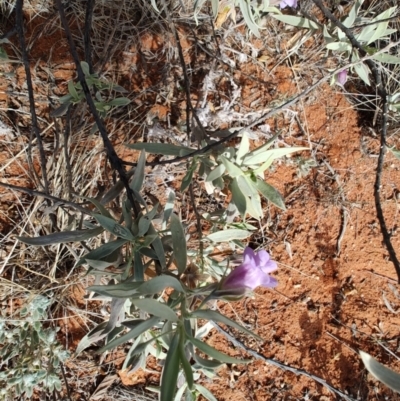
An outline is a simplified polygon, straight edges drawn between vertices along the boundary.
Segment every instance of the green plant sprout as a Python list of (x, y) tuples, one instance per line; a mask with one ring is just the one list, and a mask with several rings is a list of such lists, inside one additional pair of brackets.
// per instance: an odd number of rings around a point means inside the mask
[[(105, 81), (99, 78), (97, 74), (90, 74), (89, 66), (86, 62), (82, 61), (81, 64), (82, 69), (85, 75), (86, 82), (89, 88), (95, 91), (95, 98), (94, 102), (99, 115), (104, 118), (111, 109), (116, 107), (128, 105), (130, 103), (130, 99), (123, 97), (119, 97), (109, 100), (107, 100), (101, 92), (104, 91), (113, 91), (123, 93), (127, 91), (120, 86)], [(75, 84), (72, 80), (68, 82), (68, 93), (60, 98), (61, 106), (51, 112), (53, 117), (60, 117), (64, 115), (71, 104), (75, 105), (81, 103), (85, 96), (80, 83)]]
[(50, 328), (43, 328), (42, 321), (47, 318), (47, 310), (52, 301), (44, 296), (36, 296), (28, 305), (21, 309), (19, 316), (21, 320), (10, 320), (0, 319), (0, 400), (7, 401), (15, 397), (30, 398), (35, 389), (48, 391), (61, 390), (61, 382), (59, 378), (59, 364), (65, 362), (69, 355), (68, 351), (64, 350), (56, 338), (56, 331)]

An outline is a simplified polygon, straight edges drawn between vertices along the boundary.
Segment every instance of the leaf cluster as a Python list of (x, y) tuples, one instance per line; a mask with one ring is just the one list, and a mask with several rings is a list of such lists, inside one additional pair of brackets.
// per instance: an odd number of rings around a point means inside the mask
[[(109, 100), (101, 93), (104, 91), (110, 92), (111, 91), (123, 93), (127, 91), (120, 86), (106, 81), (102, 79), (100, 79), (96, 73), (90, 74), (89, 66), (86, 62), (82, 61), (81, 66), (84, 73), (86, 82), (89, 88), (95, 92), (95, 98), (94, 103), (98, 112), (101, 117), (105, 117), (112, 108), (128, 105), (131, 101), (125, 97), (119, 97)], [(51, 113), (53, 117), (62, 117), (66, 112), (71, 104), (75, 105), (81, 103), (85, 98), (81, 83), (74, 83), (72, 80), (68, 82), (68, 93), (60, 98), (61, 105)]]
[(36, 296), (28, 305), (21, 309), (19, 316), (20, 320), (8, 321), (4, 319), (0, 320), (0, 400), (7, 401), (15, 397), (22, 399), (30, 398), (35, 388), (46, 391), (61, 390), (61, 382), (59, 376), (59, 365), (69, 357), (69, 353), (63, 349), (56, 339), (56, 331), (50, 328), (44, 328), (42, 323), (47, 317), (47, 309), (52, 301), (43, 296)]

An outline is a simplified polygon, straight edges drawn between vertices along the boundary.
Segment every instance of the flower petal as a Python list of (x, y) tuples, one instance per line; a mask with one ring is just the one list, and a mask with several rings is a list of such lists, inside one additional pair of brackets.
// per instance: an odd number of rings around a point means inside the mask
[(250, 264), (242, 264), (230, 273), (225, 280), (222, 286), (223, 289), (236, 288), (246, 287), (247, 288), (254, 289), (261, 284), (264, 274), (260, 269)]
[(246, 247), (243, 255), (243, 263), (249, 263), (254, 264), (254, 262), (256, 259), (256, 255), (254, 251), (249, 247)]
[(263, 266), (267, 264), (269, 262), (270, 258), (270, 257), (267, 251), (263, 250), (262, 250), (258, 252), (257, 253), (255, 257), (256, 264), (259, 266)]
[(271, 260), (269, 260), (268, 263), (260, 267), (265, 274), (267, 274), (277, 270), (278, 268), (278, 266), (276, 262)]
[(273, 277), (269, 277), (270, 281), (268, 285), (269, 288), (274, 288), (278, 285), (278, 281)]

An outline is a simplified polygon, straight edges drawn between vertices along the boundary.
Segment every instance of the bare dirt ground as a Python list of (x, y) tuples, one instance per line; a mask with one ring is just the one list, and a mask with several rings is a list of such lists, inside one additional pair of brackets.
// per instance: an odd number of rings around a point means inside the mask
[[(373, 193), (379, 140), (370, 115), (358, 113), (342, 89), (323, 84), (294, 107), (265, 122), (264, 126), (252, 130), (253, 146), (259, 146), (276, 132), (280, 132), (278, 143), (299, 146), (310, 146), (311, 150), (275, 163), (265, 176), (266, 181), (277, 188), (285, 198), (287, 211), (265, 204), (265, 215), (250, 242), (250, 247), (266, 249), (280, 265), (276, 275), (280, 285), (274, 290), (257, 290), (252, 298), (218, 306), (224, 313), (253, 330), (266, 341), (261, 345), (235, 333), (231, 333), (261, 355), (297, 369), (298, 375), (277, 368), (261, 360), (245, 365), (227, 366), (220, 370), (216, 381), (202, 380), (220, 401), (317, 400), (325, 401), (339, 399), (306, 373), (318, 376), (356, 401), (398, 400), (398, 396), (368, 375), (357, 353), (360, 348), (399, 372), (400, 362), (390, 353), (399, 354), (400, 302), (395, 272), (383, 242), (376, 214)], [(219, 59), (211, 57), (202, 48), (215, 49), (206, 30), (198, 29), (196, 38), (193, 28), (182, 24), (179, 30), (186, 61), (191, 67), (193, 105), (201, 110), (210, 130), (246, 125), (256, 113), (299, 93), (322, 76), (319, 68), (307, 67), (306, 60), (318, 59), (316, 39), (309, 38), (303, 55), (286, 56), (295, 32), (288, 32), (280, 44), (280, 53), (272, 54), (273, 31), (262, 40), (250, 39), (244, 47), (245, 28), (241, 26), (237, 34), (218, 34), (220, 45), (226, 47)], [(36, 17), (26, 16), (26, 34), (31, 47), (30, 58), (38, 117), (48, 161), (49, 182), (53, 196), (72, 199), (72, 194), (95, 196), (113, 181), (98, 134), (90, 134), (91, 123), (82, 110), (72, 110), (70, 142), (64, 143), (65, 120), (51, 118), (49, 114), (57, 96), (65, 94), (68, 80), (75, 76), (75, 70), (56, 13)], [(186, 138), (179, 128), (184, 125), (186, 109), (182, 87), (182, 72), (176, 57), (167, 53), (173, 50), (173, 38), (155, 30), (138, 35), (122, 49), (119, 41), (104, 68), (103, 75), (128, 89), (132, 103), (127, 110), (106, 119), (110, 137), (119, 155), (125, 160), (136, 161), (138, 155), (122, 145), (127, 142), (148, 140), (178, 143)], [(62, 298), (54, 314), (54, 324), (60, 327), (59, 340), (73, 352), (79, 341), (102, 317), (105, 306), (85, 299), (85, 289), (90, 281), (82, 271), (69, 272), (75, 260), (64, 246), (40, 250), (15, 245), (15, 236), (25, 232), (43, 234), (52, 230), (43, 199), (0, 187), (0, 217), (2, 262), (0, 268), (2, 283), (12, 282), (30, 289), (33, 278)], [(30, 136), (30, 117), (23, 67), (17, 63), (0, 63), (0, 178), (2, 182), (39, 190), (40, 166), (36, 143)], [(109, 380), (109, 387), (133, 391), (159, 383), (159, 368), (151, 360), (149, 370), (130, 373), (120, 371), (124, 353), (123, 349), (102, 359), (89, 350), (65, 365), (72, 400), (108, 400), (107, 395), (89, 398), (103, 380)], [(390, 152), (385, 159), (381, 193), (383, 210), (395, 249), (400, 249), (400, 238), (397, 225), (400, 197), (400, 163)], [(148, 192), (164, 204), (167, 186), (177, 189), (184, 170), (181, 165), (148, 170)], [(233, 356), (247, 356), (219, 333), (213, 330), (207, 340), (210, 345)], [(200, 207), (206, 210), (213, 201), (224, 205), (225, 195), (211, 201), (199, 181), (196, 191)], [(177, 197), (188, 223), (196, 220), (184, 194)], [(76, 37), (81, 41), (82, 16), (71, 11), (70, 19)], [(68, 190), (64, 147), (70, 151), (73, 191)], [(11, 286), (8, 303), (15, 309), (24, 292)], [(11, 59), (17, 56), (18, 41), (14, 36), (5, 47)], [(66, 226), (66, 216), (57, 211), (58, 229)], [(98, 67), (103, 57), (95, 46)], [(390, 139), (395, 146), (397, 139), (394, 130)], [(346, 87), (351, 93), (353, 83), (351, 79)], [(329, 66), (329, 61), (319, 61), (320, 65)]]

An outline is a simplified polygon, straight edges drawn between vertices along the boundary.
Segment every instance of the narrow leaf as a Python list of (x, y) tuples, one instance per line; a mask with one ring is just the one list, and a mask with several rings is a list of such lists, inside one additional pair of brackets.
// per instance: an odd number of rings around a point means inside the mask
[(163, 229), (165, 229), (167, 223), (170, 217), (173, 210), (175, 199), (175, 192), (171, 190), (168, 196), (168, 198), (164, 209), (163, 224), (162, 223)]
[(238, 185), (237, 178), (233, 179), (230, 185), (230, 189), (232, 193), (232, 200), (242, 217), (244, 217), (246, 213), (246, 198), (242, 191), (241, 190)]
[(234, 178), (239, 176), (244, 175), (244, 171), (239, 167), (223, 156), (221, 154), (220, 158), (230, 176)]
[(185, 235), (183, 227), (181, 221), (175, 214), (171, 214), (171, 223), (170, 227), (172, 239), (174, 256), (177, 266), (179, 274), (182, 274), (186, 270), (187, 264), (187, 247)]
[(319, 25), (311, 20), (303, 17), (279, 14), (270, 14), (272, 17), (287, 24), (301, 28), (312, 29), (317, 30), (319, 29)]
[(207, 182), (211, 182), (215, 180), (223, 175), (226, 169), (224, 165), (225, 164), (220, 164), (214, 169), (213, 169), (207, 177), (206, 180)]
[(194, 173), (197, 168), (198, 164), (197, 160), (193, 160), (189, 169), (183, 179), (181, 185), (181, 192), (184, 192), (189, 186), (192, 182)]
[(245, 158), (243, 164), (247, 166), (252, 165), (263, 163), (272, 158), (272, 160), (288, 155), (292, 153), (304, 150), (308, 150), (310, 148), (302, 147), (294, 147), (290, 148), (281, 148), (271, 149), (253, 156), (250, 154)]
[(112, 254), (112, 253), (120, 248), (126, 243), (128, 242), (127, 240), (123, 239), (116, 239), (118, 240), (111, 241), (103, 245), (98, 248), (91, 251), (87, 254), (78, 262), (78, 266), (79, 266), (84, 263), (85, 263), (85, 260), (101, 260), (107, 256)]
[(197, 310), (191, 314), (191, 317), (203, 319), (221, 323), (234, 328), (247, 334), (261, 341), (264, 341), (261, 337), (252, 332), (236, 322), (216, 311), (208, 310)]
[[(194, 385), (194, 381), (192, 368), (186, 356), (184, 344), (186, 339), (182, 338), (180, 340), (178, 349), (179, 355), (183, 370), (185, 374), (187, 385), (190, 390), (193, 390)], [(182, 337), (182, 332), (181, 335)]]
[(160, 237), (158, 236), (157, 232), (153, 226), (154, 225), (150, 225), (150, 227), (148, 231), (148, 235), (154, 235), (156, 236), (152, 242), (151, 245), (155, 252), (157, 256), (159, 262), (163, 270), (164, 268), (165, 270), (166, 264), (165, 251)]
[(133, 296), (138, 296), (138, 289), (142, 283), (140, 282), (124, 282), (119, 284), (107, 285), (97, 285), (89, 286), (88, 291), (97, 293), (101, 295), (107, 296), (113, 298), (129, 298)]
[(218, 351), (214, 348), (203, 342), (192, 337), (188, 337), (188, 340), (196, 347), (201, 351), (203, 352), (214, 359), (216, 359), (225, 363), (236, 363), (234, 364), (243, 363), (249, 363), (252, 361), (248, 359), (239, 360), (241, 359), (234, 358), (222, 353)]
[(400, 393), (400, 374), (392, 370), (381, 364), (370, 355), (362, 351), (359, 351), (362, 360), (365, 366), (370, 373), (377, 379), (383, 383), (394, 391)]
[(84, 230), (68, 231), (53, 233), (45, 236), (37, 237), (15, 237), (20, 241), (29, 245), (39, 246), (43, 246), (56, 244), (70, 242), (74, 242), (85, 241), (100, 234), (105, 230), (101, 227), (97, 227), (93, 229)]
[(98, 223), (108, 231), (117, 236), (130, 241), (134, 241), (135, 238), (131, 232), (125, 227), (119, 224), (113, 219), (102, 215), (96, 214), (92, 215), (98, 222)]
[(144, 299), (133, 299), (132, 301), (138, 309), (142, 310), (152, 315), (160, 317), (169, 320), (173, 322), (177, 322), (178, 318), (175, 312), (168, 306), (154, 299), (148, 298)]
[(101, 214), (102, 215), (107, 217), (112, 218), (111, 214), (109, 212), (99, 201), (94, 198), (82, 196), (80, 196), (81, 198), (86, 200), (92, 203), (98, 210)]
[(286, 210), (284, 200), (281, 194), (272, 186), (264, 181), (260, 179), (257, 179), (256, 183), (256, 187), (265, 198), (272, 203), (283, 210)]
[(149, 153), (157, 154), (161, 154), (167, 156), (184, 156), (193, 152), (197, 150), (196, 149), (180, 146), (170, 144), (156, 143), (137, 143), (133, 144), (125, 144), (129, 148), (139, 150), (144, 150)]
[(143, 263), (142, 258), (139, 252), (137, 250), (134, 254), (134, 278), (135, 282), (143, 282), (144, 280), (144, 271), (145, 269)]
[(219, 367), (224, 364), (224, 363), (215, 359), (212, 360), (203, 358), (199, 356), (196, 353), (195, 355), (194, 353), (193, 358), (197, 364), (207, 369), (209, 369), (213, 370)]
[(159, 319), (158, 317), (151, 317), (151, 318), (140, 323), (135, 328), (131, 330), (127, 333), (111, 341), (99, 350), (97, 353), (102, 353), (106, 351), (114, 348), (126, 342), (135, 338), (150, 329), (158, 323)]
[(162, 275), (154, 278), (144, 283), (138, 288), (138, 292), (143, 295), (154, 294), (159, 293), (163, 291), (167, 288), (172, 288), (179, 292), (184, 292), (182, 285), (179, 280), (172, 276), (168, 275)]
[(98, 325), (82, 338), (79, 343), (75, 352), (76, 354), (77, 355), (83, 351), (85, 349), (89, 347), (94, 343), (100, 340), (105, 337), (108, 333), (109, 332), (103, 332), (106, 327), (108, 323), (106, 320), (105, 322), (103, 322)]
[(209, 401), (218, 401), (210, 391), (206, 388), (199, 384), (195, 384), (195, 387), (198, 392), (205, 398)]
[(116, 98), (107, 103), (110, 105), (113, 106), (125, 106), (131, 103), (131, 100), (125, 97), (119, 97), (121, 98)]
[(174, 336), (167, 354), (164, 367), (162, 373), (161, 382), (160, 397), (160, 401), (169, 401), (173, 400), (176, 390), (179, 371), (179, 357), (178, 348), (180, 340), (180, 334), (178, 330)]
[(143, 184), (145, 171), (146, 156), (146, 152), (142, 149), (139, 159), (134, 175), (130, 184), (131, 190), (139, 192)]
[(214, 242), (228, 242), (236, 239), (241, 240), (248, 238), (251, 234), (250, 232), (246, 230), (234, 229), (226, 229), (228, 230), (219, 231), (208, 235), (206, 238)]

